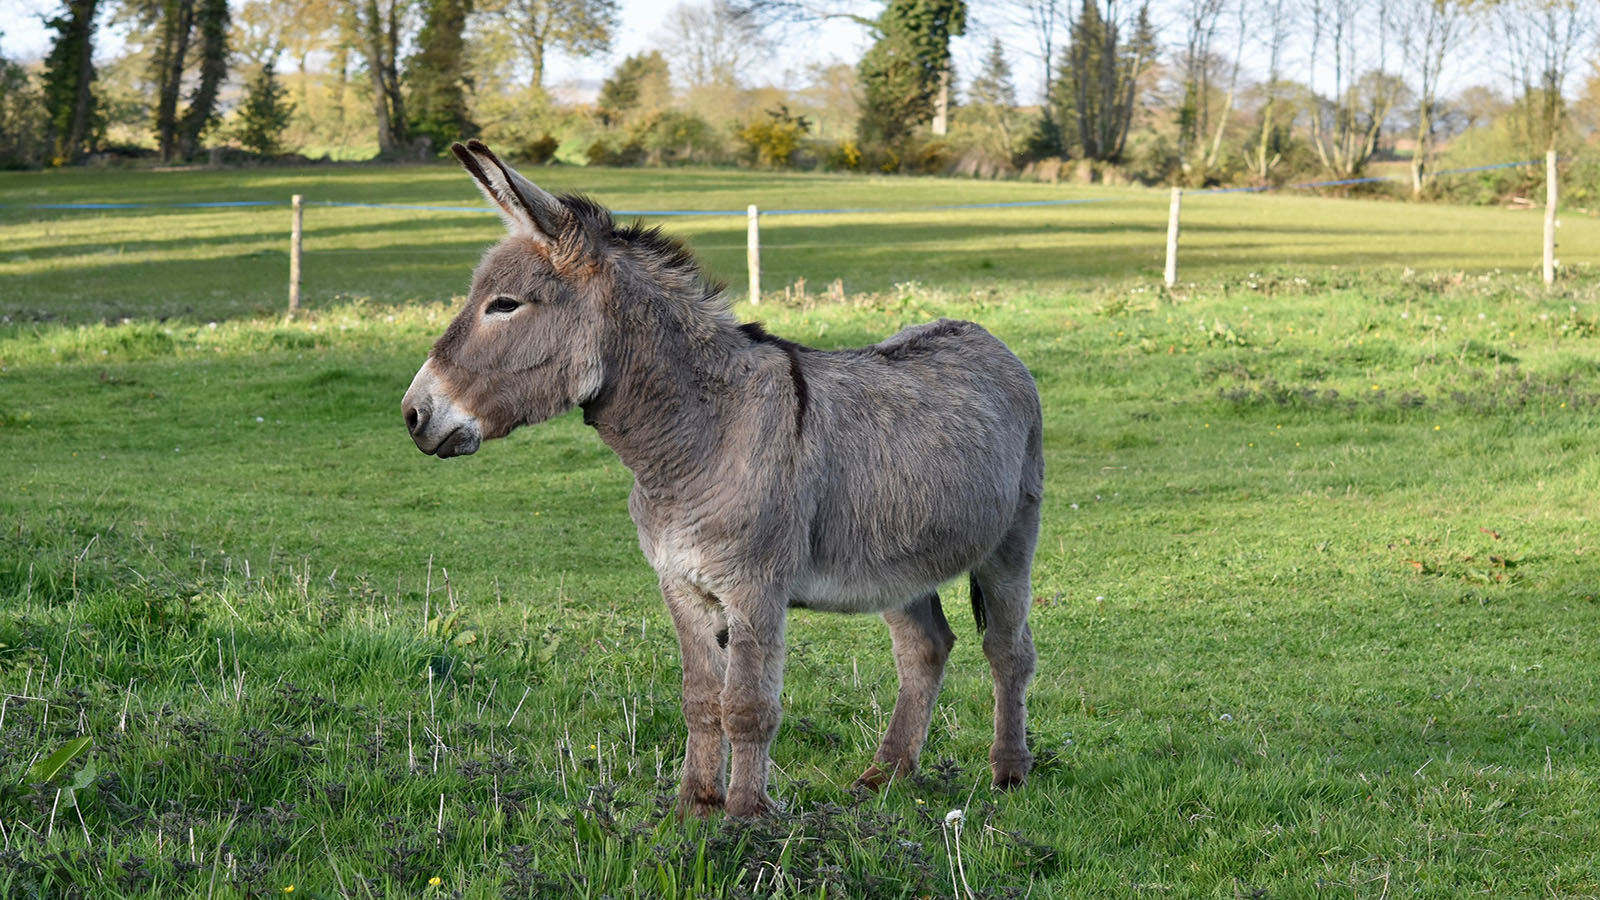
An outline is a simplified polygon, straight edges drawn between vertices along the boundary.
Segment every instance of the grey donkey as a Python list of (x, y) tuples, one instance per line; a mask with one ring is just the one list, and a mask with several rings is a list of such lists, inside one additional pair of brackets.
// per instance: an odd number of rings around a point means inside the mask
[(945, 320), (906, 329), (873, 346), (837, 352), (806, 348), (734, 320), (722, 291), (679, 243), (640, 225), (616, 226), (607, 210), (579, 196), (552, 196), (500, 161), (480, 142), (451, 148), (507, 222), (509, 234), (477, 265), (467, 303), (439, 339), (403, 399), (403, 417), (418, 448), (442, 458), (474, 453), (481, 443), (576, 407), (635, 476), (628, 508), (675, 625), (681, 650), (687, 739), (679, 798), (680, 815), (764, 816), (778, 811), (768, 792), (771, 744), (779, 727), (787, 609), (881, 614), (890, 630), (900, 689), (885, 736), (858, 784), (872, 789), (915, 770), (954, 639), (935, 588), (969, 572), (973, 608), (994, 680), (993, 784), (1003, 788), (1022, 783), (1033, 764), (1026, 740), (1025, 692), (1036, 662), (1030, 630), (1031, 569), (1039, 525), (1043, 475), (1041, 407), (1027, 368), (1004, 344), (974, 323)]

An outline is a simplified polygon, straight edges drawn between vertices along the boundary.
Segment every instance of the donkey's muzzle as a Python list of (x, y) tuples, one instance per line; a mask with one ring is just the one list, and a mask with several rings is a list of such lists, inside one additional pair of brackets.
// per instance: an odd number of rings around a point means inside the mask
[(402, 413), (409, 434), (419, 450), (427, 454), (445, 458), (473, 454), (481, 445), (481, 430), (476, 419), (456, 406), (435, 377), (429, 364), (425, 364), (414, 379), (402, 402)]

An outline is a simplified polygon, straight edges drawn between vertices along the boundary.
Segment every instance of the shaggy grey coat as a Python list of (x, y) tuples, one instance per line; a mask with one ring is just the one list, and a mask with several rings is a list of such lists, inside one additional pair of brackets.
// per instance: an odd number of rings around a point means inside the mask
[(993, 781), (1002, 788), (1022, 782), (1030, 768), (1023, 697), (1036, 660), (1027, 619), (1043, 479), (1041, 410), (1028, 369), (1001, 342), (974, 323), (945, 320), (905, 330), (876, 345), (848, 351), (815, 351), (734, 321), (720, 293), (681, 246), (648, 229), (615, 226), (605, 210), (583, 199), (546, 194), (475, 142), (454, 151), (505, 216), (511, 234), (478, 266), (468, 303), (438, 342), (403, 400), (404, 417), (419, 449), (444, 457), (474, 452), (483, 441), (576, 406), (636, 477), (628, 506), (675, 623), (683, 659), (683, 708), (689, 731), (679, 801), (684, 814), (765, 815), (777, 809), (768, 794), (769, 748), (779, 725), (786, 611), (792, 607), (883, 615), (891, 631), (900, 689), (890, 724), (872, 765), (857, 781), (871, 788), (915, 769), (954, 638), (934, 592), (942, 582), (969, 572), (974, 608), (995, 682)]

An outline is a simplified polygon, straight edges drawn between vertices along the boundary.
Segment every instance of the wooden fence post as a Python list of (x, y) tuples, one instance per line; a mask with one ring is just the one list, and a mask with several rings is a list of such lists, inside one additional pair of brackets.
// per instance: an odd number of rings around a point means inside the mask
[(300, 301), (301, 274), (302, 232), (303, 216), (302, 195), (296, 194), (292, 196), (292, 214), (289, 285), (289, 306), (288, 315), (292, 318), (298, 310)]
[(1557, 225), (1558, 186), (1557, 181), (1557, 156), (1555, 148), (1549, 148), (1546, 157), (1546, 206), (1543, 239), (1543, 281), (1548, 286), (1553, 284), (1556, 264), (1555, 253), (1555, 233)]
[(755, 305), (760, 303), (760, 243), (758, 217), (759, 213), (757, 205), (751, 203), (747, 209), (747, 264), (750, 302)]
[(1170, 290), (1176, 284), (1178, 262), (1177, 258), (1179, 241), (1182, 188), (1175, 185), (1171, 190), (1167, 239), (1165, 269), (1164, 278), (1166, 287)]

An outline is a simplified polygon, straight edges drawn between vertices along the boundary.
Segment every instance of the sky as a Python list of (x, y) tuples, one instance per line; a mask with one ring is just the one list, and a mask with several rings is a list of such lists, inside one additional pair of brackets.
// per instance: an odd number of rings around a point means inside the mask
[[(550, 85), (568, 81), (589, 84), (592, 90), (624, 56), (659, 46), (665, 16), (675, 4), (661, 0), (621, 0), (621, 26), (611, 53), (605, 57), (578, 60), (556, 54), (549, 64), (547, 78)], [(795, 27), (787, 40), (778, 44), (772, 63), (775, 82), (781, 82), (783, 71), (801, 72), (810, 62), (855, 62), (869, 44), (865, 30), (851, 23), (836, 21), (820, 25)], [(30, 60), (42, 57), (48, 49), (49, 36), (42, 19), (61, 7), (61, 0), (0, 0), (0, 51), (9, 59)], [(953, 47), (959, 70), (972, 71), (978, 63), (978, 39), (971, 37), (956, 40)], [(102, 39), (102, 55), (114, 55), (121, 46), (114, 34)], [(1027, 67), (1017, 60), (1019, 89), (1038, 80), (1027, 76)], [(1032, 96), (1025, 90), (1021, 91), (1024, 101)]]
[[(621, 0), (621, 25), (610, 55), (591, 59), (573, 59), (554, 53), (547, 70), (547, 85), (574, 84), (576, 94), (593, 96), (602, 80), (624, 56), (661, 46), (664, 19), (675, 4), (672, 0)], [(852, 23), (835, 19), (822, 24), (794, 26), (774, 44), (774, 55), (758, 82), (799, 87), (807, 64), (856, 61), (870, 43), (866, 30)], [(1024, 52), (1032, 47), (1028, 36), (1004, 25), (994, 11), (996, 3), (970, 2), (968, 34), (951, 42), (959, 84), (977, 70), (991, 38), (999, 33), (1007, 49), (1020, 104), (1038, 103), (1040, 74), (1038, 62)], [(34, 60), (46, 53), (49, 38), (41, 20), (61, 7), (63, 0), (0, 0), (0, 51), (9, 59)], [(1447, 94), (1474, 82), (1502, 82), (1493, 48), (1483, 46), (1461, 50), (1461, 64), (1447, 68), (1444, 89)], [(1260, 49), (1251, 42), (1245, 47), (1245, 75), (1259, 77), (1264, 69)], [(100, 56), (113, 56), (121, 49), (116, 34), (102, 35)], [(1218, 47), (1229, 53), (1228, 39), (1218, 39)], [(1285, 62), (1292, 72), (1298, 61), (1291, 59)]]

